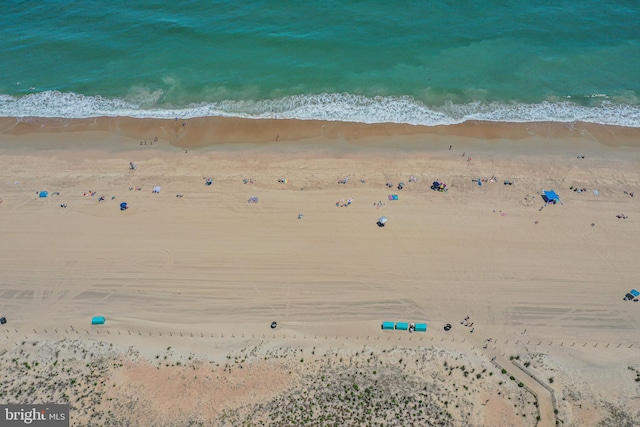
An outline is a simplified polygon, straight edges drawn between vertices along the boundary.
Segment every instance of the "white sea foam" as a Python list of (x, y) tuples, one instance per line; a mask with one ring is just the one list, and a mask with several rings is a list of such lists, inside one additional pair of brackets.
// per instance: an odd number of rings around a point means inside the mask
[(17, 97), (0, 94), (0, 117), (28, 117), (83, 118), (105, 116), (121, 116), (139, 118), (189, 118), (214, 116), (256, 118), (277, 118), (337, 121), (365, 123), (398, 123), (429, 126), (454, 124), (472, 120), (504, 122), (537, 122), (541, 121), (564, 122), (580, 121), (640, 128), (640, 106), (626, 103), (616, 104), (605, 98), (593, 106), (584, 106), (568, 100), (550, 101), (533, 104), (511, 103), (489, 103), (477, 102), (462, 104), (446, 103), (440, 106), (429, 106), (410, 97), (368, 97), (350, 94), (328, 94), (291, 96), (273, 100), (245, 101), (226, 101), (186, 106), (182, 108), (152, 108), (147, 102), (139, 103), (123, 100), (54, 91), (49, 91)]

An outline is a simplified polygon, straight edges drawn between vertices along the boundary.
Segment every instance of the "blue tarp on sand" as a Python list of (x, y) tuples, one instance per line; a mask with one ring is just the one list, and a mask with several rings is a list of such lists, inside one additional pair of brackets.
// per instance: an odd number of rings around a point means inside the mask
[(44, 198), (48, 197), (48, 191), (41, 191), (39, 192), (39, 196), (40, 198)]

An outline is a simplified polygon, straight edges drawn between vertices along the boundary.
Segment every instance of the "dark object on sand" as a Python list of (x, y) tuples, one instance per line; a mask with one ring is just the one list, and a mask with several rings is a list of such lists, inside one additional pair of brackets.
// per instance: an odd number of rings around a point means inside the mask
[(277, 326), (277, 322), (275, 321), (273, 321), (270, 326), (271, 329), (275, 329)]
[(398, 190), (402, 190), (406, 184), (404, 182), (400, 182), (397, 187)]
[(633, 300), (639, 296), (640, 296), (640, 291), (639, 293), (636, 289), (632, 289), (629, 293), (627, 293), (623, 299), (623, 300), (627, 301)]
[(451, 330), (452, 326), (451, 324), (446, 324), (443, 329), (446, 331), (447, 331)]
[(120, 210), (123, 211), (127, 209), (128, 209), (128, 204), (126, 202), (122, 202), (120, 205)]
[(435, 180), (432, 184), (431, 189), (432, 190), (434, 191), (445, 192), (447, 191), (447, 187), (446, 184), (436, 181)]
[(7, 322), (7, 321), (5, 317), (1, 317), (0, 320), (0, 324), (6, 324)]

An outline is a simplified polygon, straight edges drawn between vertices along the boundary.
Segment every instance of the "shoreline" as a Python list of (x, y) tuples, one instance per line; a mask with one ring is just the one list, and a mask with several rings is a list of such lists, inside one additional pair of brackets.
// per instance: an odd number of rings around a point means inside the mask
[[(151, 142), (156, 138), (178, 148), (200, 149), (236, 143), (263, 144), (278, 142), (319, 142), (344, 141), (356, 144), (375, 143), (385, 139), (407, 139), (428, 138), (432, 141), (453, 138), (475, 141), (517, 141), (534, 138), (546, 140), (558, 139), (567, 140), (583, 139), (597, 142), (608, 147), (640, 147), (640, 128), (633, 128), (577, 122), (569, 123), (545, 122), (516, 123), (471, 121), (453, 125), (422, 126), (399, 124), (365, 124), (348, 122), (312, 121), (281, 119), (248, 119), (217, 117), (196, 118), (184, 120), (142, 119), (119, 117), (100, 117), (85, 119), (26, 118), (0, 118), (0, 135), (13, 136), (89, 132), (106, 132), (121, 138)], [(417, 148), (428, 148), (429, 143), (422, 142)]]

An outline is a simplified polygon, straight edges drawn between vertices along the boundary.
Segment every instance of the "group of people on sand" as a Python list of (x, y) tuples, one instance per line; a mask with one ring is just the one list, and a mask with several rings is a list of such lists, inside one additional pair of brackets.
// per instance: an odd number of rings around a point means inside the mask
[[(158, 138), (157, 136), (152, 139), (154, 140), (149, 141), (149, 145), (153, 145), (153, 142), (158, 142)], [(141, 140), (139, 141), (141, 146), (143, 145), (147, 145), (147, 140), (145, 139), (146, 140)]]
[(349, 198), (345, 203), (345, 200), (344, 199), (340, 199), (336, 204), (337, 207), (346, 207), (350, 206), (353, 202), (353, 198)]
[(470, 327), (470, 333), (473, 333), (475, 329), (473, 325), (475, 324), (472, 322), (470, 322), (470, 317), (468, 314), (460, 323), (466, 327)]

